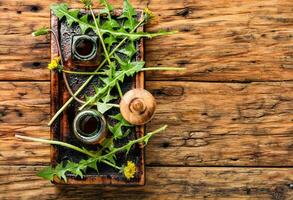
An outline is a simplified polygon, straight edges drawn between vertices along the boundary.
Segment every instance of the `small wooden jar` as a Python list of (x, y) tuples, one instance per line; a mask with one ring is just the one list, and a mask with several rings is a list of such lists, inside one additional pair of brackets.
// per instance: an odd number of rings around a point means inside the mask
[(138, 88), (129, 91), (123, 96), (120, 102), (120, 109), (121, 113), (125, 120), (134, 125), (141, 125), (145, 124), (151, 120), (154, 115), (156, 107), (156, 103), (155, 99), (151, 93), (146, 90)]

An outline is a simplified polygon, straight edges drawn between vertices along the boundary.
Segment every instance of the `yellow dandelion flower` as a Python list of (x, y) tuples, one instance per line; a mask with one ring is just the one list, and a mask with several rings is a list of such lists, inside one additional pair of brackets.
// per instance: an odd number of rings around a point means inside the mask
[(144, 11), (144, 17), (147, 22), (151, 21), (151, 23), (155, 23), (159, 22), (159, 21), (156, 15), (151, 11), (147, 8), (145, 8)]
[(144, 12), (148, 17), (150, 19), (155, 17), (154, 13), (147, 8), (146, 9), (145, 7)]
[(131, 161), (127, 161), (127, 164), (123, 169), (124, 176), (129, 180), (129, 179), (134, 178), (135, 172), (136, 174), (136, 168), (135, 164)]
[(48, 65), (48, 69), (50, 70), (53, 70), (59, 67), (60, 57), (58, 57), (54, 58)]

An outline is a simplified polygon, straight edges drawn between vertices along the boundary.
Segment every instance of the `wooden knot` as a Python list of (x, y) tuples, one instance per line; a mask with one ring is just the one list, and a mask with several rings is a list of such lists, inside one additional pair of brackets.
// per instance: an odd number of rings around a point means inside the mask
[(141, 114), (146, 110), (146, 106), (143, 100), (144, 99), (137, 98), (133, 99), (130, 103), (130, 108), (131, 112), (135, 112)]
[(133, 89), (124, 94), (124, 95), (121, 100), (120, 105), (120, 109), (121, 113), (125, 120), (134, 125), (141, 125), (145, 124), (150, 121), (154, 114), (156, 106), (156, 103), (154, 98), (151, 93), (143, 89)]

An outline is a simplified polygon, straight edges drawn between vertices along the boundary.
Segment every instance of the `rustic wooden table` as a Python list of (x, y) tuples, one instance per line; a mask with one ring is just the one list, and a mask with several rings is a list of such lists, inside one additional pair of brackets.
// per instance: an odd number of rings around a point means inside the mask
[[(50, 79), (49, 72), (46, 68), (50, 54), (49, 37), (32, 38), (31, 32), (40, 27), (49, 25), (49, 5), (57, 0), (0, 0), (0, 81), (0, 199), (94, 199), (161, 199), (293, 199), (293, 40), (293, 2), (289, 0), (219, 0), (215, 1), (199, 0), (132, 0), (135, 6), (141, 8), (148, 6), (158, 17), (159, 22), (146, 27), (148, 31), (163, 29), (180, 30), (178, 34), (168, 37), (154, 39), (145, 43), (147, 66), (178, 66), (187, 68), (186, 72), (148, 72), (146, 86), (155, 96), (158, 102), (157, 114), (146, 129), (151, 130), (163, 124), (169, 124), (167, 132), (153, 137), (146, 150), (146, 161), (147, 185), (142, 187), (111, 187), (91, 186), (84, 187), (56, 186), (35, 176), (36, 171), (49, 163), (49, 146), (14, 139), (14, 133), (45, 138), (49, 138), (49, 129), (46, 125), (50, 114), (49, 83)], [(76, 1), (68, 1), (75, 7), (82, 6)], [(118, 6), (122, 1), (114, 1)]]

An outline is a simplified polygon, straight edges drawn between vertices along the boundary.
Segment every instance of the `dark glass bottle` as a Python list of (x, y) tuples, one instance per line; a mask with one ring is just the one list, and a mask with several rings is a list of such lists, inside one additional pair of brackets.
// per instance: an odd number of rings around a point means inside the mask
[(73, 124), (73, 128), (75, 136), (82, 142), (85, 143), (90, 144), (94, 144), (101, 143), (105, 138), (107, 134), (106, 127), (106, 121), (104, 117), (99, 111), (92, 109), (87, 109), (89, 110), (84, 110), (78, 113), (75, 118)]

